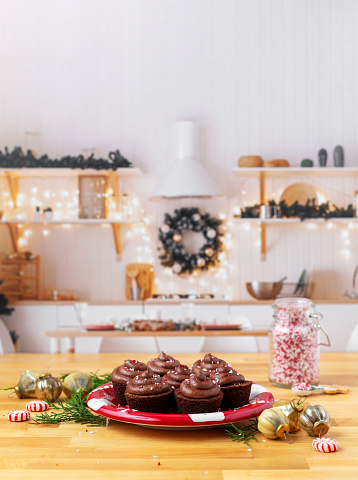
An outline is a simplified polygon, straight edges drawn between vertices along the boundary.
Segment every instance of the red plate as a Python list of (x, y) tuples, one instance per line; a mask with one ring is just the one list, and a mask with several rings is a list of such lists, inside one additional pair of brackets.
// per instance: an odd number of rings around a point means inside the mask
[(217, 324), (205, 324), (204, 327), (205, 330), (234, 330), (242, 328), (240, 324), (236, 325), (232, 324), (223, 324), (225, 325)]
[(99, 324), (97, 325), (86, 325), (83, 327), (87, 330), (114, 330), (114, 325), (103, 325)]
[(229, 424), (235, 422), (244, 420), (260, 414), (264, 410), (271, 407), (274, 401), (273, 395), (265, 388), (257, 384), (252, 385), (249, 404), (234, 410), (230, 410), (203, 414), (164, 414), (144, 412), (130, 409), (127, 406), (119, 405), (115, 399), (111, 382), (97, 388), (90, 393), (87, 398), (87, 404), (90, 409), (103, 416), (112, 419), (145, 427), (156, 429), (170, 430), (175, 429), (179, 430), (209, 428), (213, 426)]

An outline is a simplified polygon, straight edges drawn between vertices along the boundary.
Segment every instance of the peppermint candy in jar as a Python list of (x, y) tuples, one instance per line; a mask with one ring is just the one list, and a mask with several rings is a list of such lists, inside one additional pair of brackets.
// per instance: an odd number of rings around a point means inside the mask
[(327, 338), (327, 346), (330, 346), (329, 338), (321, 327), (320, 322), (322, 315), (313, 312), (314, 307), (311, 301), (305, 298), (282, 298), (276, 300), (273, 305), (274, 311), (274, 322), (269, 329), (269, 356), (270, 360), (269, 375), (270, 382), (275, 385), (289, 387), (296, 383), (306, 382), (312, 384), (318, 383), (320, 366), (320, 347), (319, 331), (323, 331)]

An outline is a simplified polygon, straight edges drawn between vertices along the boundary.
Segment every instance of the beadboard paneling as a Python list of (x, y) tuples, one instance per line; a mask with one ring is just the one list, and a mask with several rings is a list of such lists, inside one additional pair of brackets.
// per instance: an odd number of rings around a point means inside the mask
[[(358, 166), (357, 110), (358, 8), (355, 0), (227, 0), (223, 2), (212, 0), (127, 0), (87, 1), (2, 0), (0, 20), (0, 62), (2, 81), (0, 92), (0, 147), (22, 145), (54, 157), (69, 154), (77, 155), (85, 148), (94, 147), (97, 154), (104, 155), (116, 148), (146, 173), (144, 177), (130, 180), (124, 188), (137, 193), (152, 222), (149, 245), (156, 259), (156, 237), (164, 212), (183, 205), (197, 205), (213, 214), (230, 213), (233, 206), (258, 201), (257, 179), (234, 177), (231, 172), (241, 155), (258, 154), (266, 160), (286, 157), (294, 167), (305, 157), (317, 162), (317, 151), (323, 147), (329, 152), (328, 165), (333, 166), (333, 149), (338, 143), (344, 146), (347, 166)], [(228, 279), (206, 275), (186, 280), (167, 276), (156, 260), (156, 275), (165, 288), (182, 291), (216, 288), (217, 294), (231, 293), (234, 298), (247, 298), (244, 282), (250, 279), (276, 279), (286, 274), (295, 282), (303, 268), (309, 270), (316, 281), (316, 294), (322, 298), (336, 297), (350, 285), (354, 266), (357, 262), (357, 228), (317, 226), (313, 230), (304, 225), (267, 228), (268, 257), (264, 263), (259, 260), (259, 232), (257, 227), (232, 226), (233, 246), (229, 252)], [(44, 238), (41, 228), (34, 228), (28, 247), (43, 256), (44, 287), (75, 288), (88, 299), (109, 300), (124, 298), (124, 268), (126, 263), (138, 260), (138, 247), (143, 246), (140, 233), (128, 240), (124, 229), (123, 263), (116, 263), (110, 228), (75, 226), (69, 231), (60, 227), (51, 227), (50, 235)], [(150, 203), (147, 199), (175, 158), (173, 126), (178, 119), (191, 119), (200, 123), (200, 159), (228, 196), (228, 201), (204, 200)], [(358, 188), (356, 179), (314, 176), (313, 182), (337, 205), (346, 205), (353, 200), (353, 191)], [(267, 185), (267, 196), (279, 195), (284, 186), (302, 178), (273, 178)], [(3, 225), (0, 232), (0, 248), (7, 253), (11, 247)], [(58, 193), (65, 187), (63, 181), (46, 183), (46, 188)], [(31, 188), (27, 179), (21, 182), (25, 191)], [(38, 136), (29, 138), (27, 130), (38, 132)], [(0, 178), (0, 189), (7, 188)]]

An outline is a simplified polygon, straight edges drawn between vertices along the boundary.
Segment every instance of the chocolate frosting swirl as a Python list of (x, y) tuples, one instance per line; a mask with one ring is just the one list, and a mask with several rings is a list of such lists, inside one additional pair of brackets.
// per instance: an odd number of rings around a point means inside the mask
[(163, 378), (155, 374), (149, 369), (136, 376), (128, 382), (126, 388), (126, 392), (137, 395), (155, 395), (167, 392), (170, 388), (170, 387), (167, 381), (163, 380)]
[(212, 371), (216, 369), (221, 365), (227, 365), (227, 362), (223, 360), (216, 357), (210, 353), (209, 353), (204, 356), (205, 357), (198, 360), (193, 364), (193, 369), (195, 365), (196, 366), (200, 366), (203, 370), (206, 375), (209, 376)]
[(181, 383), (186, 379), (189, 378), (192, 373), (192, 372), (188, 367), (187, 365), (180, 365), (173, 370), (168, 371), (166, 375), (162, 378), (167, 380), (169, 385), (173, 387), (174, 388), (179, 388)]
[(214, 371), (210, 374), (210, 378), (221, 386), (224, 386), (236, 384), (244, 382), (245, 380), (244, 376), (233, 369), (231, 365), (227, 364), (228, 365), (221, 365)]
[(164, 376), (168, 371), (173, 370), (180, 365), (180, 362), (169, 355), (166, 354), (162, 351), (158, 357), (149, 361), (147, 365), (154, 373), (159, 375)]
[(136, 360), (125, 360), (124, 364), (121, 365), (115, 368), (112, 373), (111, 376), (112, 381), (123, 384), (125, 384), (132, 378), (133, 378), (140, 373), (147, 370), (147, 366), (143, 363)]
[(203, 371), (199, 366), (193, 366), (193, 373), (190, 378), (183, 381), (180, 386), (180, 393), (184, 396), (190, 398), (209, 398), (218, 395), (220, 392), (220, 387), (209, 378), (206, 375)]

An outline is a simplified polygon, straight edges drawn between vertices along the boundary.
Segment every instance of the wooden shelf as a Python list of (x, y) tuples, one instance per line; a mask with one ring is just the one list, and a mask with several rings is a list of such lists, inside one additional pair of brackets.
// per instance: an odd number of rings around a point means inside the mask
[[(130, 167), (114, 170), (77, 169), (63, 168), (0, 168), (0, 176), (6, 176), (9, 187), (10, 195), (14, 205), (16, 205), (17, 195), (19, 191), (18, 182), (20, 177), (66, 177), (95, 176), (108, 176), (108, 184), (112, 189), (118, 199), (118, 177), (132, 177), (144, 174), (139, 168)], [(68, 225), (75, 224), (84, 225), (107, 224), (111, 224), (116, 254), (116, 258), (119, 262), (121, 258), (121, 225), (139, 223), (141, 219), (129, 220), (87, 219), (69, 220), (53, 220), (47, 221), (45, 220), (13, 219), (11, 220), (2, 220), (0, 223), (8, 225), (11, 240), (14, 252), (19, 252), (18, 243), (19, 234), (18, 229), (18, 225), (25, 224), (34, 224), (47, 225), (64, 224)]]
[(327, 224), (331, 222), (338, 224), (358, 223), (358, 218), (354, 217), (346, 217), (344, 218), (332, 218), (328, 219), (320, 218), (308, 218), (302, 221), (298, 218), (269, 218), (265, 219), (257, 218), (233, 218), (232, 223), (240, 223), (242, 224), (247, 223), (259, 224), (274, 225), (300, 224), (305, 225), (308, 223)]
[(261, 173), (269, 176), (296, 175), (304, 175), (308, 176), (313, 175), (328, 175), (326, 176), (335, 175), (358, 175), (358, 167), (278, 167), (266, 168), (262, 167), (258, 168), (240, 167), (236, 167), (232, 169), (232, 170), (235, 175), (257, 175)]
[(143, 221), (140, 219), (125, 219), (121, 220), (107, 219), (87, 219), (65, 220), (47, 220), (15, 219), (8, 220), (0, 220), (0, 223), (6, 224), (17, 225), (26, 224), (49, 225), (69, 225), (82, 225), (105, 224), (128, 224), (139, 223)]
[(142, 222), (142, 219), (131, 219), (129, 220), (125, 219), (121, 220), (103, 219), (88, 219), (66, 220), (53, 220), (49, 221), (41, 220), (30, 220), (26, 219), (20, 220), (13, 220), (0, 220), (0, 224), (7, 225), (9, 230), (11, 240), (14, 252), (19, 253), (18, 241), (19, 237), (19, 226), (24, 224), (27, 225), (43, 225), (43, 226), (60, 225), (111, 225), (117, 261), (121, 261), (121, 252), (122, 248), (121, 239), (121, 227), (124, 225), (129, 225)]
[[(259, 180), (259, 204), (266, 204), (266, 177), (279, 176), (284, 177), (292, 175), (313, 176), (335, 176), (358, 175), (358, 167), (280, 167), (264, 168), (265, 167), (254, 168), (236, 167), (232, 169), (234, 175), (239, 176), (258, 176)], [(259, 224), (260, 228), (261, 252), (261, 260), (265, 262), (267, 253), (266, 246), (266, 227), (270, 225), (281, 226), (285, 225), (302, 223), (307, 225), (307, 222), (316, 224), (330, 222), (341, 224), (357, 222), (358, 218), (349, 218), (319, 219), (307, 219), (302, 222), (299, 218), (275, 219), (248, 219), (234, 218), (232, 223), (243, 223), (247, 222)]]
[(261, 260), (264, 261), (266, 260), (266, 255), (267, 251), (266, 244), (266, 226), (276, 226), (301, 225), (307, 226), (308, 225), (326, 225), (331, 224), (344, 225), (358, 223), (358, 218), (354, 217), (348, 217), (346, 218), (332, 218), (327, 220), (323, 218), (311, 219), (300, 220), (299, 218), (271, 218), (266, 219), (254, 218), (233, 218), (232, 221), (235, 224), (251, 224), (258, 225), (261, 229), (260, 233), (261, 247)]
[(127, 167), (129, 168), (120, 168), (116, 170), (106, 170), (84, 169), (56, 168), (16, 168), (13, 169), (9, 168), (0, 168), (0, 175), (4, 175), (11, 174), (20, 177), (57, 177), (78, 176), (82, 175), (91, 176), (102, 175), (109, 176), (115, 174), (127, 177), (144, 175), (141, 169), (133, 167), (133, 168)]

